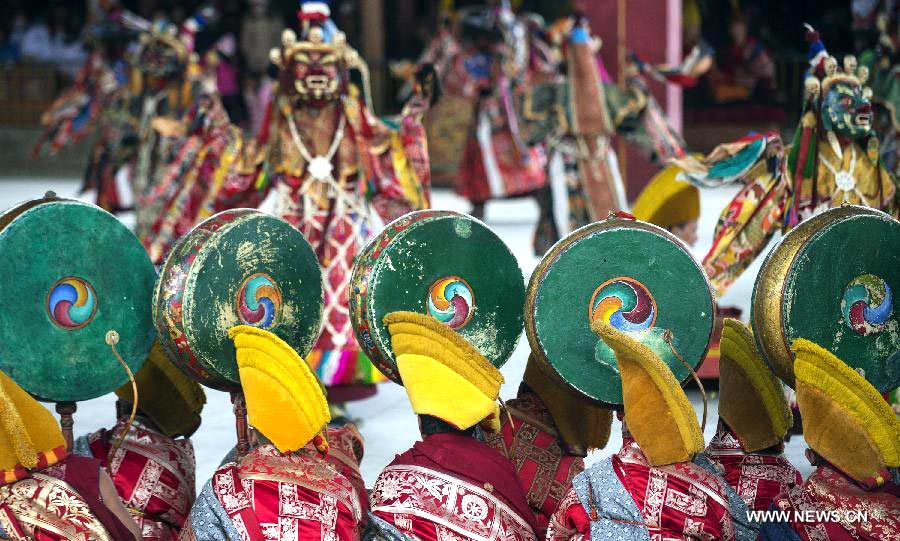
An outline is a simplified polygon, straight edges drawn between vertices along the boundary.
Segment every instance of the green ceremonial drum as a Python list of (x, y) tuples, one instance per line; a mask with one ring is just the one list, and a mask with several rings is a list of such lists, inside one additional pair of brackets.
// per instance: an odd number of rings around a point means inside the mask
[(531, 277), (525, 302), (526, 334), (533, 353), (549, 375), (558, 376), (562, 383), (594, 402), (614, 407), (622, 405), (621, 381), (615, 354), (590, 328), (591, 322), (600, 318), (652, 348), (670, 368), (680, 382), (691, 377), (685, 363), (696, 369), (705, 357), (714, 326), (715, 310), (712, 294), (706, 275), (684, 245), (670, 233), (654, 225), (632, 219), (610, 218), (580, 228), (557, 243), (540, 262)]
[(288, 343), (303, 356), (309, 352), (320, 332), (323, 312), (323, 288), (321, 271), (315, 254), (301, 233), (283, 220), (253, 209), (237, 209), (219, 213), (200, 223), (177, 242), (163, 265), (153, 298), (153, 315), (162, 345), (185, 372), (204, 385), (221, 390), (237, 390), (239, 382), (234, 346), (227, 333), (229, 328), (239, 325), (251, 325), (273, 332)]
[(111, 214), (95, 206), (73, 200), (59, 199), (49, 193), (47, 198), (27, 202), (12, 208), (0, 216), (0, 272), (8, 278), (0, 294), (0, 369), (38, 399), (57, 402), (87, 400), (109, 393), (128, 381), (128, 375), (105, 340), (107, 332), (113, 330), (120, 336), (116, 348), (133, 372), (137, 372), (148, 354), (155, 334), (151, 317), (151, 300), (156, 271), (141, 245), (131, 231)]
[(424, 210), (408, 214), (389, 224), (382, 233), (371, 240), (356, 261), (351, 281), (350, 313), (359, 343), (374, 364), (390, 379), (400, 383), (389, 333), (383, 322), (384, 316), (395, 311), (408, 311), (429, 314), (455, 330), (497, 367), (502, 366), (513, 352), (521, 334), (523, 323), (522, 308), (525, 292), (523, 275), (514, 256), (500, 238), (483, 223), (469, 216), (449, 211)]
[(793, 358), (789, 345), (797, 338), (806, 338), (828, 350), (850, 366), (859, 370), (879, 391), (886, 392), (900, 386), (900, 331), (897, 314), (893, 309), (893, 291), (900, 291), (900, 223), (884, 213), (870, 208), (849, 205), (832, 209), (807, 220), (789, 232), (765, 259), (753, 290), (752, 320), (759, 349), (777, 374), (790, 386), (794, 386)]

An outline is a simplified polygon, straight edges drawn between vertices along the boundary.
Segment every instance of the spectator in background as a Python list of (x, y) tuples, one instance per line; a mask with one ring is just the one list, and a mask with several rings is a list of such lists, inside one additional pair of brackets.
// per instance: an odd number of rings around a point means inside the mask
[(0, 65), (4, 65), (16, 62), (19, 58), (18, 47), (11, 39), (9, 29), (6, 27), (0, 26)]
[(240, 88), (236, 39), (233, 33), (227, 33), (220, 38), (216, 44), (216, 51), (218, 58), (216, 66), (216, 73), (217, 87), (221, 97), (222, 103), (228, 114), (230, 120), (233, 124), (243, 126), (247, 119), (247, 114)]
[(682, 38), (683, 64), (686, 75), (696, 80), (709, 72), (713, 65), (713, 56), (715, 52), (713, 48), (702, 35), (702, 15), (698, 0), (684, 0), (682, 7), (683, 20), (682, 31)]
[(21, 39), (20, 49), (21, 57), (31, 61), (54, 64), (62, 72), (74, 78), (86, 60), (87, 54), (81, 42), (78, 33), (82, 22), (68, 12), (65, 3), (54, 4), (45, 20), (37, 17), (26, 29)]
[(250, 127), (253, 133), (257, 133), (262, 123), (271, 90), (271, 80), (266, 76), (270, 64), (269, 50), (280, 45), (280, 38), (284, 25), (282, 20), (269, 11), (269, 0), (249, 0), (250, 13), (243, 18), (240, 33), (240, 52), (243, 58), (245, 70), (244, 97), (250, 117)]
[(878, 39), (879, 33), (875, 23), (879, 13), (895, 14), (900, 6), (897, 0), (852, 0), (851, 4), (852, 22), (851, 26), (854, 43), (854, 50), (861, 51), (874, 46)]
[(763, 42), (748, 34), (747, 21), (739, 14), (735, 14), (729, 26), (730, 42), (723, 52), (710, 76), (714, 99), (718, 104), (753, 99), (764, 101), (773, 101), (776, 95), (775, 64)]

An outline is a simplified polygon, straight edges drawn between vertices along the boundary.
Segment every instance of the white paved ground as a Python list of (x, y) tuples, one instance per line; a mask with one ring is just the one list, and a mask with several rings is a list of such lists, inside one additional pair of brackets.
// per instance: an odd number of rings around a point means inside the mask
[[(418, 437), (416, 421), (401, 387), (391, 384), (383, 384), (377, 396), (349, 405), (350, 414), (360, 420), (360, 428), (366, 439), (366, 455), (361, 468), (367, 483), (371, 484), (379, 472), (396, 454), (409, 448)], [(201, 427), (193, 438), (197, 459), (197, 484), (205, 482), (234, 443), (235, 437), (229, 400), (226, 394), (210, 389)], [(537, 262), (530, 250), (531, 230), (537, 215), (536, 206), (529, 200), (492, 203), (488, 206), (486, 220), (508, 244), (518, 258), (527, 279)], [(77, 178), (34, 180), (9, 177), (0, 179), (0, 209), (4, 209), (18, 202), (40, 196), (47, 190), (53, 190), (62, 196), (74, 196), (78, 186)], [(114, 421), (114, 399), (110, 396), (80, 403), (75, 418), (76, 435), (112, 425)], [(699, 242), (694, 253), (701, 258), (711, 243), (711, 234), (720, 210), (732, 195), (732, 189), (704, 193)], [(524, 370), (528, 346), (523, 336), (512, 358), (502, 371), (506, 380), (500, 395), (505, 398), (513, 398)], [(744, 318), (748, 317), (753, 280), (759, 267), (758, 261), (732, 288), (721, 301), (725, 305), (736, 305), (744, 308)], [(802, 438), (794, 438), (787, 446), (788, 456), (805, 476), (811, 471), (803, 455), (805, 447)], [(435, 194), (435, 207), (466, 212), (467, 203), (446, 190)], [(706, 436), (708, 440), (714, 431), (717, 414), (717, 400), (714, 396), (710, 399)], [(618, 435), (618, 427), (614, 427), (614, 436), (605, 450), (595, 452), (589, 460), (596, 460), (618, 449), (621, 439)], [(698, 393), (691, 392), (690, 396), (699, 415), (703, 404)]]

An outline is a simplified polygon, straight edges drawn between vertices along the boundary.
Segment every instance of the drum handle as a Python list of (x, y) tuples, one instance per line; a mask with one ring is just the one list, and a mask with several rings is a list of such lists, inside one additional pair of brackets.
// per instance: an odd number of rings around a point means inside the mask
[(676, 357), (687, 369), (698, 386), (702, 396), (703, 402), (703, 408), (701, 428), (701, 432), (705, 431), (707, 419), (707, 396), (704, 388), (695, 370), (690, 366), (676, 349), (674, 346), (674, 339), (671, 331), (667, 329), (664, 333), (663, 338), (665, 342), (669, 345), (671, 350)]
[[(116, 345), (119, 341), (119, 334), (114, 330), (109, 330), (106, 335), (105, 341), (110, 347), (113, 353), (126, 372), (132, 387), (133, 397), (132, 404), (132, 408), (127, 422), (125, 428), (117, 442), (108, 456), (114, 457), (123, 444), (134, 423), (138, 407), (139, 399), (137, 384), (133, 373), (127, 364), (116, 349)], [(109, 470), (112, 460), (107, 460), (107, 470)], [(112, 471), (107, 472), (112, 476)]]
[(247, 417), (247, 409), (244, 394), (239, 391), (232, 391), (231, 396), (235, 418), (235, 426), (237, 435), (236, 460), (241, 459), (249, 453), (250, 444), (249, 443), (249, 429)]
[(74, 444), (73, 430), (74, 422), (73, 415), (77, 408), (76, 402), (68, 401), (56, 402), (56, 411), (60, 416), (60, 425), (67, 451), (71, 451)]

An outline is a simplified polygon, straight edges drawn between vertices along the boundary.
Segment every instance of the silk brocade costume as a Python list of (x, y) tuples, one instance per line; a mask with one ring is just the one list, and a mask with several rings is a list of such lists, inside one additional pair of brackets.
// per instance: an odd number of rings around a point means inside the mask
[(195, 458), (191, 440), (183, 438), (173, 439), (158, 432), (137, 420), (128, 432), (120, 447), (112, 454), (113, 449), (118, 443), (125, 428), (125, 420), (120, 420), (112, 430), (104, 429), (78, 439), (75, 445), (75, 453), (97, 458), (108, 471), (121, 499), (140, 527), (145, 540), (173, 541), (177, 539), (195, 499)]
[(618, 453), (587, 469), (575, 479), (574, 484), (550, 522), (547, 541), (616, 539), (653, 540), (733, 540), (735, 535), (723, 479), (692, 463), (680, 463), (659, 467), (650, 466), (637, 443), (629, 437), (625, 437), (623, 446)]
[(100, 496), (99, 485), (100, 462), (95, 459), (70, 455), (65, 461), (32, 473), (28, 477), (0, 487), (0, 537), (17, 541), (66, 541), (70, 540), (87, 541), (115, 541), (133, 537), (130, 532), (104, 505)]
[[(865, 491), (852, 480), (827, 463), (819, 466), (802, 485), (795, 486), (775, 498), (772, 509), (794, 513), (822, 513), (833, 512), (842, 519), (835, 521), (800, 522), (793, 520), (788, 523), (769, 523), (763, 527), (760, 538), (764, 541), (784, 540), (789, 541), (842, 541), (846, 540), (879, 541), (891, 541), (900, 539), (900, 485), (894, 483), (873, 491)], [(868, 520), (849, 521), (849, 518), (860, 517), (860, 513), (867, 515)]]
[(571, 486), (574, 477), (584, 470), (584, 458), (571, 452), (558, 434), (552, 417), (537, 394), (520, 388), (517, 398), (506, 402), (505, 409), (509, 415), (501, 414), (501, 432), (486, 434), (486, 443), (508, 458), (515, 468), (529, 505), (535, 514), (539, 534), (543, 536), (551, 516), (557, 511), (561, 501)]
[(365, 507), (353, 482), (310, 446), (291, 453), (281, 454), (271, 443), (259, 446), (237, 462), (227, 464), (219, 468), (200, 494), (180, 539), (184, 541), (222, 541), (234, 539), (257, 541), (353, 540), (360, 538), (361, 522)]
[(466, 540), (528, 541), (537, 539), (533, 515), (511, 464), (499, 453), (472, 437), (459, 433), (439, 433), (426, 436), (407, 451), (397, 456), (381, 473), (373, 486), (371, 494), (372, 515), (395, 527), (402, 534), (421, 541)]
[(778, 495), (803, 483), (801, 473), (782, 455), (758, 453), (744, 453), (737, 438), (727, 427), (720, 427), (708, 445), (704, 454), (718, 466), (724, 478), (752, 510), (767, 510)]

